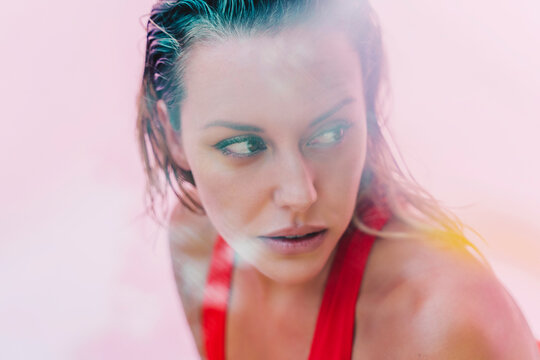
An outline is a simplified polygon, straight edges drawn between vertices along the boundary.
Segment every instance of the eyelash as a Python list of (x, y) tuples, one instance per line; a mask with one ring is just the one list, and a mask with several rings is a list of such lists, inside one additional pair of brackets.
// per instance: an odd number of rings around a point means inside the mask
[[(244, 135), (222, 140), (213, 147), (219, 150), (225, 155), (234, 157), (241, 158), (251, 157), (262, 151), (266, 150), (266, 146), (263, 141), (259, 136), (251, 135)], [(259, 149), (255, 152), (248, 154), (242, 154), (232, 151), (228, 150), (227, 147), (236, 144), (240, 144), (244, 142), (248, 142), (253, 141), (258, 145), (262, 145), (261, 149)]]
[[(267, 149), (267, 147), (263, 140), (258, 136), (254, 135), (242, 135), (239, 136), (223, 140), (213, 146), (215, 148), (221, 151), (224, 155), (239, 158), (247, 158), (252, 157), (261, 152)], [(320, 132), (307, 142), (308, 146), (316, 139), (324, 135), (339, 132), (339, 138), (327, 144), (317, 146), (323, 148), (331, 146), (341, 142), (346, 132), (353, 124), (342, 124), (333, 128)], [(245, 142), (254, 144), (259, 147), (256, 151), (248, 154), (244, 154), (226, 149), (232, 145), (244, 143)], [(251, 150), (248, 146), (247, 150)]]
[(324, 135), (329, 134), (335, 133), (339, 130), (339, 138), (335, 140), (328, 144), (322, 145), (319, 146), (322, 147), (328, 147), (341, 142), (341, 141), (345, 135), (346, 131), (353, 125), (349, 123), (347, 124), (342, 124), (330, 129), (320, 132), (311, 139), (307, 144), (309, 145), (315, 139), (319, 138)]

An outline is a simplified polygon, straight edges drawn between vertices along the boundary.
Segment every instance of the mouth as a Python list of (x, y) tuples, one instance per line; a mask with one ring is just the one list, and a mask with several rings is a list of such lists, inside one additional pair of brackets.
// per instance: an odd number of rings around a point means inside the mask
[(308, 240), (317, 236), (327, 231), (325, 228), (324, 230), (312, 232), (306, 234), (300, 235), (276, 236), (264, 236), (260, 237), (263, 238), (278, 241), (286, 241), (284, 242), (291, 241), (301, 241)]
[(276, 253), (283, 255), (297, 255), (312, 252), (322, 245), (326, 236), (328, 228), (316, 231), (306, 232), (298, 234), (286, 235), (262, 236), (259, 237), (267, 247), (267, 248)]

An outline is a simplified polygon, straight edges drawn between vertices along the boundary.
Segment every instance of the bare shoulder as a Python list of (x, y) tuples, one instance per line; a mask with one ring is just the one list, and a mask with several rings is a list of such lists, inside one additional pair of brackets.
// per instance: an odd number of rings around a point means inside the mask
[(210, 259), (217, 233), (207, 217), (195, 214), (191, 212), (179, 203), (171, 213), (169, 223), (168, 236), (172, 265), (177, 288), (187, 320), (200, 353), (202, 354), (202, 346), (200, 325), (202, 300)]
[(207, 216), (196, 214), (190, 211), (179, 203), (175, 207), (171, 213), (169, 221), (169, 230), (168, 234), (172, 256), (177, 255), (183, 258), (184, 257), (200, 259), (208, 257), (212, 252), (214, 240), (218, 235)]
[(380, 357), (384, 352), (392, 359), (540, 359), (535, 341), (524, 317), (512, 298), (490, 269), (464, 250), (450, 248), (425, 239), (380, 239), (376, 241), (367, 266), (361, 295), (358, 302), (356, 315), (357, 329), (355, 340), (355, 358), (370, 358), (376, 354)]

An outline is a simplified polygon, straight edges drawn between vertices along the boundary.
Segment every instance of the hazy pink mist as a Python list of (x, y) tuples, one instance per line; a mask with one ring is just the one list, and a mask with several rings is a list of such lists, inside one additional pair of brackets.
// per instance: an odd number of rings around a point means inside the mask
[[(0, 222), (0, 359), (191, 359), (196, 357), (175, 292), (163, 232), (144, 217), (142, 208), (143, 178), (134, 136), (135, 99), (142, 72), (145, 34), (139, 18), (150, 10), (152, 0), (131, 0), (74, 2), (56, 0), (44, 2), (7, 2), (0, 14), (2, 45), (0, 94), (3, 108), (0, 159), (2, 171)], [(465, 222), (479, 230), (489, 242), (481, 246), (499, 275), (522, 308), (537, 338), (540, 334), (540, 168), (538, 135), (540, 131), (540, 3), (536, 0), (420, 1), (372, 0), (382, 19), (389, 56), (394, 98), (392, 130), (413, 174), (436, 196), (456, 209)]]

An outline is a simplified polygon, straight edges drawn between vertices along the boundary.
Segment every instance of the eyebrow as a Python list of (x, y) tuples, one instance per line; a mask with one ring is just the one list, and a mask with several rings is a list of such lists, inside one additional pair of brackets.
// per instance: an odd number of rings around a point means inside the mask
[[(204, 129), (217, 126), (229, 128), (235, 130), (246, 132), (255, 132), (259, 133), (265, 131), (261, 128), (253, 125), (242, 124), (224, 120), (216, 120), (204, 126)], [(325, 120), (333, 115), (342, 108), (347, 105), (355, 101), (354, 97), (349, 97), (344, 99), (331, 108), (329, 110), (318, 116), (309, 124), (309, 127), (313, 127), (319, 123)]]

